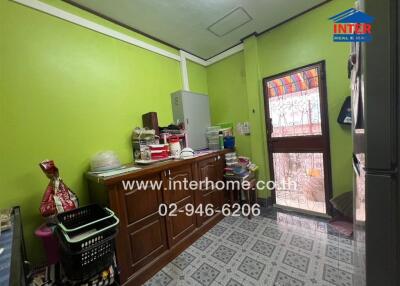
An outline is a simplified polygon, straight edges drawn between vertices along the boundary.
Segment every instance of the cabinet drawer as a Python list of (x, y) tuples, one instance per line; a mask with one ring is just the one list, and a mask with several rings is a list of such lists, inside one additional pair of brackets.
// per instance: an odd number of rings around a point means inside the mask
[[(139, 189), (135, 189), (126, 193), (124, 198), (128, 224), (136, 223), (145, 218), (154, 214), (158, 213), (159, 204), (162, 203), (162, 199), (161, 192), (155, 189), (148, 188), (145, 190)], [(161, 176), (157, 175), (158, 176), (152, 176), (145, 178), (141, 178), (140, 181), (154, 182), (157, 181), (161, 182)]]
[(220, 155), (207, 159), (198, 162), (199, 178), (197, 178), (201, 181), (205, 181), (207, 178), (208, 180), (209, 181), (216, 182), (222, 179), (223, 179), (223, 164), (221, 156), (218, 156)]
[[(223, 176), (224, 160), (223, 156), (217, 155), (217, 156), (203, 160), (198, 162), (198, 177), (199, 181), (205, 182), (207, 180), (215, 183), (219, 181), (223, 181)], [(205, 187), (198, 191), (198, 204), (202, 204), (204, 209), (207, 204), (212, 204), (215, 209), (220, 209), (225, 201), (224, 198), (225, 191), (222, 190), (220, 191), (211, 186)], [(204, 214), (203, 216), (199, 216), (200, 225), (201, 224), (207, 221), (214, 216), (209, 217)]]
[(152, 222), (148, 223), (143, 227), (137, 230), (130, 232), (129, 235), (130, 248), (131, 264), (132, 271), (135, 271), (146, 265), (157, 257), (167, 249), (165, 226), (165, 219), (160, 217)]
[(177, 206), (176, 216), (167, 216), (166, 219), (168, 242), (170, 247), (171, 247), (192, 233), (196, 227), (196, 215), (188, 216), (184, 210), (185, 206), (189, 204), (195, 205), (194, 195), (196, 191), (184, 188), (186, 187), (183, 183), (179, 184), (185, 180), (188, 182), (194, 180), (194, 171), (193, 164), (187, 164), (172, 169), (166, 170), (164, 174), (164, 199), (167, 204), (176, 204)]
[(180, 206), (187, 203), (193, 203), (194, 191), (189, 189), (185, 189), (185, 185), (184, 181), (191, 182), (194, 178), (194, 176), (191, 164), (187, 164), (179, 167), (174, 168), (164, 171), (164, 198), (166, 203), (176, 203)]

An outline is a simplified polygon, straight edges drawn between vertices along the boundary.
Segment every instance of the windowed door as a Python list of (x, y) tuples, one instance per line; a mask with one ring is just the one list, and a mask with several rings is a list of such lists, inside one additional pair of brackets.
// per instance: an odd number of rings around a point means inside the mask
[(273, 197), (277, 205), (288, 207), (315, 213), (326, 214), (330, 212), (328, 202), (331, 196), (331, 180), (329, 134), (324, 61), (286, 72), (263, 80), (268, 145), (271, 176), (276, 183)]

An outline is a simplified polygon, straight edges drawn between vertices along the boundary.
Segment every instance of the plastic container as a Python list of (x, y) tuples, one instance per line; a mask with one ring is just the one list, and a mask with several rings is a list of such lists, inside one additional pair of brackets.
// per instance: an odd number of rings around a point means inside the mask
[(93, 171), (97, 172), (109, 170), (121, 167), (121, 164), (116, 153), (112, 151), (105, 151), (103, 152), (97, 153), (91, 160), (91, 171)]
[(165, 144), (151, 144), (153, 145), (149, 145), (151, 155), (151, 159), (154, 160), (168, 158), (169, 154), (169, 146)]
[(211, 150), (220, 150), (220, 145), (217, 141), (217, 143), (208, 143), (208, 149)]
[(221, 148), (219, 133), (220, 131), (220, 126), (212, 126), (207, 128), (206, 134), (208, 146), (209, 151), (210, 150), (220, 150)]
[(236, 160), (237, 157), (236, 152), (231, 152), (226, 154), (225, 153), (225, 157), (226, 159), (230, 159), (235, 158)]
[(220, 127), (218, 126), (212, 126), (207, 128), (206, 135), (207, 139), (209, 139), (214, 138), (219, 136)]
[(211, 126), (207, 128), (207, 132), (219, 132), (221, 128), (220, 126)]
[(113, 263), (115, 246), (114, 240), (117, 233), (117, 226), (119, 221), (112, 211), (106, 208), (101, 212), (101, 207), (97, 205), (92, 205), (60, 214), (56, 217), (59, 221), (57, 231), (59, 237), (60, 249), (60, 261), (67, 278), (74, 281), (81, 281), (92, 277)]
[(215, 132), (211, 133), (206, 133), (206, 136), (208, 140), (215, 139), (215, 138), (219, 138), (219, 132)]
[(217, 136), (207, 136), (207, 140), (210, 141), (219, 141), (219, 135), (215, 135)]
[(231, 136), (226, 136), (228, 137), (224, 137), (224, 147), (228, 149), (233, 149), (235, 146), (235, 137)]
[(220, 142), (220, 138), (218, 132), (214, 135), (210, 136), (207, 135), (207, 139), (208, 147), (209, 150), (220, 150), (221, 148)]
[(169, 147), (171, 156), (173, 156), (175, 158), (179, 158), (180, 156), (181, 150), (181, 146), (179, 141), (180, 141), (178, 137), (177, 136), (173, 136), (169, 138)]
[(62, 231), (68, 233), (77, 231), (81, 229), (89, 227), (91, 225), (114, 216), (114, 212), (107, 208), (103, 208), (97, 204), (93, 204), (87, 206), (81, 207), (74, 210), (58, 214), (57, 216), (58, 224)]
[(44, 224), (43, 224), (35, 231), (35, 235), (42, 240), (42, 241), (45, 251), (48, 265), (56, 264), (59, 260), (59, 245), (57, 237), (54, 230), (55, 230), (54, 227), (49, 227)]

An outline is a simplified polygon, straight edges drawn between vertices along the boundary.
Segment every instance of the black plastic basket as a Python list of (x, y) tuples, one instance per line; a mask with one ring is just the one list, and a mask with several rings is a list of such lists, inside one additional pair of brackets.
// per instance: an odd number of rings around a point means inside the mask
[[(60, 258), (61, 264), (68, 279), (78, 281), (84, 280), (94, 276), (108, 266), (112, 264), (115, 250), (115, 245), (114, 240), (117, 234), (117, 227), (119, 220), (112, 212), (107, 209), (108, 214), (112, 213), (112, 216), (106, 215), (106, 217), (99, 218), (99, 216), (95, 216), (96, 220), (94, 222), (89, 220), (87, 214), (87, 207), (85, 211), (80, 211), (80, 209), (76, 209), (76, 213), (72, 215), (74, 211), (68, 212), (70, 217), (68, 226), (71, 227), (66, 233), (60, 225), (61, 221), (58, 225), (57, 231), (60, 243)], [(77, 221), (85, 221), (85, 224), (78, 226)], [(79, 218), (80, 213), (85, 219)]]
[(92, 204), (87, 206), (75, 209), (67, 212), (61, 213), (57, 215), (58, 225), (64, 232), (71, 232), (76, 231), (80, 229), (85, 228), (92, 224), (94, 224), (102, 220), (104, 220), (114, 216), (113, 212), (107, 208), (104, 208), (96, 204)]

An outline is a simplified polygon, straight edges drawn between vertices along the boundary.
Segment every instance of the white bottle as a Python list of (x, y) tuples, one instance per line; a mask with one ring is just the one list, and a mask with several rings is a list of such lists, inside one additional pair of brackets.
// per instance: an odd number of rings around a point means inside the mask
[(175, 136), (169, 138), (169, 147), (171, 156), (175, 158), (179, 158), (180, 156), (181, 150), (181, 146), (179, 140), (179, 138)]

